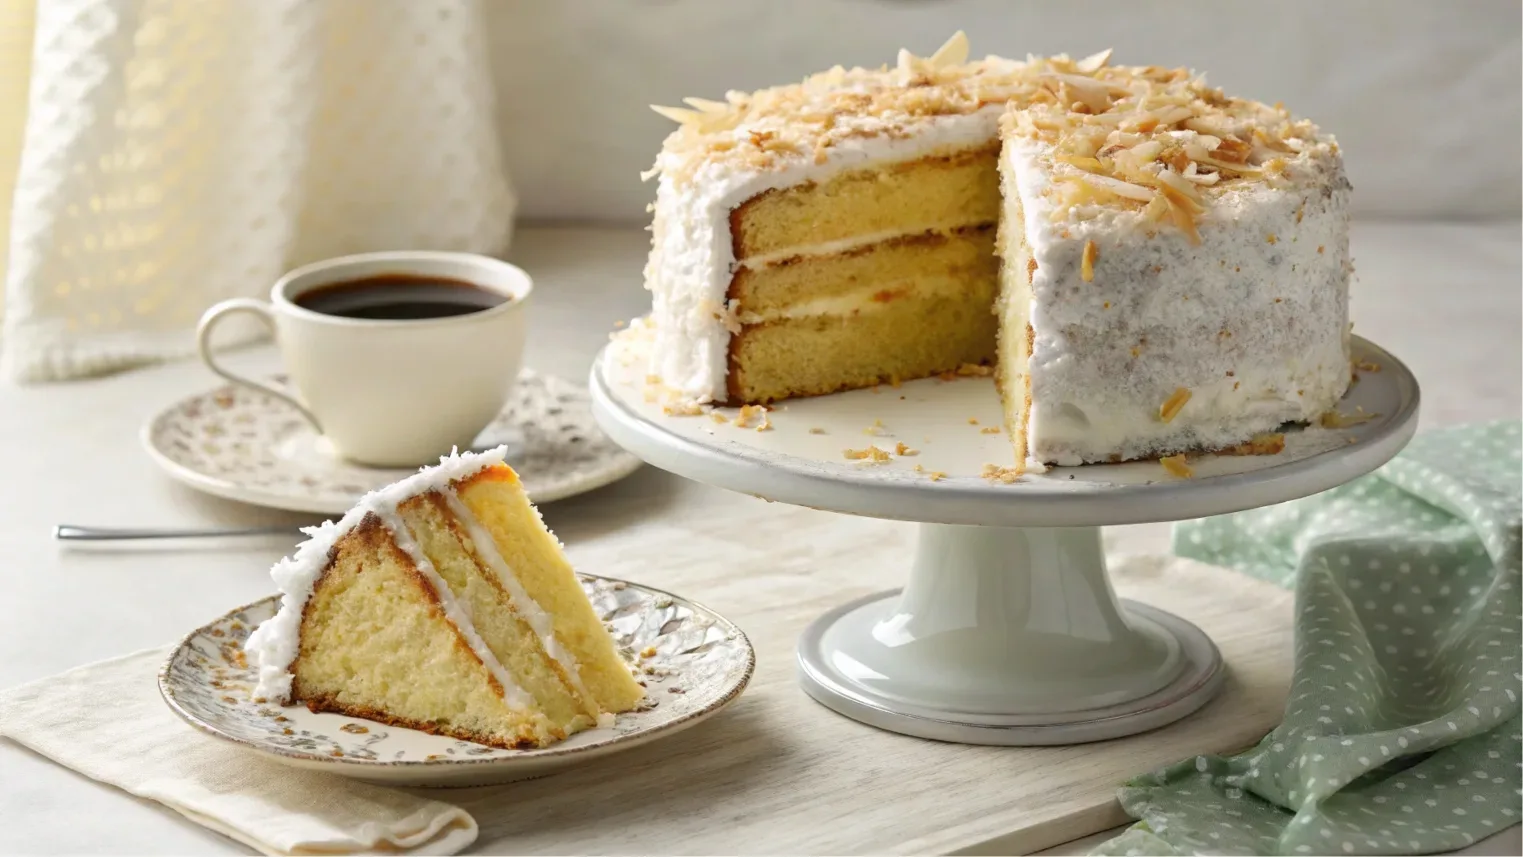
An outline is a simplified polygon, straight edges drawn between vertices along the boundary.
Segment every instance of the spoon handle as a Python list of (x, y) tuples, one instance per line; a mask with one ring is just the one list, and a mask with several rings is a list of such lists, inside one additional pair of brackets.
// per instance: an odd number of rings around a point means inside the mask
[(283, 534), (298, 535), (297, 528), (272, 526), (260, 527), (196, 529), (144, 528), (119, 528), (84, 526), (62, 524), (55, 526), (53, 531), (54, 539), (62, 541), (98, 541), (226, 537)]

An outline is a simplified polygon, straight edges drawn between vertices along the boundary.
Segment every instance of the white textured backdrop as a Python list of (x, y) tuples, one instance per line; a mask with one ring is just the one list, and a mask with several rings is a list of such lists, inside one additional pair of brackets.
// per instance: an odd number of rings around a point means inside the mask
[(927, 53), (959, 27), (969, 34), (975, 56), (1066, 52), (1079, 55), (1114, 46), (1118, 63), (1191, 66), (1230, 92), (1285, 105), (1336, 133), (1346, 150), (1359, 214), (1404, 217), (1516, 217), (1520, 209), (1520, 28), (1523, 18), (1518, 0), (1278, 0), (1272, 3), (1189, 0), (1146, 2), (1023, 0), (579, 0), (552, 3), (488, 2), (489, 39), (500, 98), (500, 126), (524, 219), (641, 220), (654, 189), (637, 181), (671, 125), (645, 106), (787, 82), (838, 63), (873, 66), (892, 61), (900, 46)]

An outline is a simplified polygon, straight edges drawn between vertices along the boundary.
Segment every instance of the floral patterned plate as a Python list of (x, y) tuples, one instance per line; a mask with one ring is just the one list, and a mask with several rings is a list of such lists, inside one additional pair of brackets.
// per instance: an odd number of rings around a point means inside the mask
[[(245, 387), (228, 385), (182, 400), (157, 415), (143, 429), (142, 440), (150, 456), (174, 478), (207, 493), (246, 503), (301, 512), (342, 515), (366, 492), (396, 482), (412, 470), (367, 467), (342, 460), (328, 451), (326, 441), (286, 403)], [(628, 476), (642, 462), (610, 441), (595, 424), (585, 388), (524, 369), (503, 412), (477, 437), (477, 448), (507, 444), (507, 462), (516, 469), (532, 501), (544, 504), (598, 488)]]
[(719, 712), (741, 694), (754, 671), (755, 653), (742, 630), (703, 606), (651, 588), (612, 579), (583, 575), (581, 583), (631, 663), (638, 663), (648, 694), (641, 710), (618, 715), (613, 727), (587, 730), (545, 749), (506, 750), (332, 713), (313, 713), (300, 705), (285, 707), (254, 702), (255, 669), (243, 659), (243, 644), (251, 630), (276, 612), (280, 596), (272, 596), (235, 610), (183, 638), (159, 672), (158, 684), (169, 707), (200, 731), (264, 754), (275, 761), (374, 782), (410, 786), (467, 786), (499, 783), (541, 776), (676, 733)]

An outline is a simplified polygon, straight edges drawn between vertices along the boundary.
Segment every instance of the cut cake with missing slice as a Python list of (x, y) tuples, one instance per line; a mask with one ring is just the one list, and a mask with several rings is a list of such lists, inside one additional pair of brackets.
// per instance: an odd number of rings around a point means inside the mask
[(366, 496), (340, 520), (308, 531), (310, 538), (271, 571), (284, 596), (279, 612), (252, 633), (245, 647), (260, 672), (256, 696), (283, 704), (304, 703), (313, 711), (333, 711), (505, 748), (542, 747), (588, 727), (610, 724), (613, 714), (636, 708), (645, 695), (589, 601), (554, 536), (546, 528), (499, 450), (447, 456), (440, 464)]
[(644, 283), (653, 296), (650, 317), (623, 335), (649, 337), (648, 394), (673, 414), (692, 414), (710, 406), (755, 405), (994, 365), (1015, 460), (1001, 478), (1046, 465), (1073, 465), (1242, 448), (1288, 423), (1311, 420), (1336, 404), (1348, 385), (1349, 185), (1336, 140), (1283, 108), (1227, 95), (1187, 69), (1111, 65), (1109, 55), (971, 59), (961, 32), (927, 58), (902, 50), (894, 67), (831, 69), (800, 82), (657, 111), (678, 122), (646, 178), (659, 176)]

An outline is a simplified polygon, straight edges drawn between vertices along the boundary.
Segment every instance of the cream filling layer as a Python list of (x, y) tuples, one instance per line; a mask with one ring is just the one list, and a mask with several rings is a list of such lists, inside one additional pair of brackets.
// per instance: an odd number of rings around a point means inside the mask
[[(928, 277), (902, 283), (882, 282), (872, 283), (845, 293), (811, 298), (759, 312), (750, 312), (741, 307), (736, 311), (736, 319), (742, 326), (815, 317), (850, 316), (887, 310), (901, 299), (915, 297), (930, 297), (955, 294), (965, 290), (963, 283), (954, 277)], [(886, 292), (893, 292), (893, 299), (881, 300), (877, 296)]]
[(394, 507), (383, 507), (373, 510), (392, 534), (397, 545), (417, 567), (434, 591), (435, 596), (445, 615), (455, 627), (475, 655), (502, 687), (504, 703), (521, 711), (532, 711), (538, 706), (534, 697), (518, 685), (488, 647), (477, 631), (468, 613), (455, 598), (450, 588), (424, 554), (406, 524), (396, 512)]
[(809, 245), (798, 246), (752, 255), (736, 262), (736, 267), (755, 270), (772, 266), (779, 262), (794, 259), (809, 259), (817, 257), (826, 257), (849, 252), (898, 239), (916, 237), (927, 234), (949, 235), (959, 230), (984, 226), (988, 221), (970, 221), (910, 231), (895, 229), (857, 235), (842, 239)]
[(475, 547), (476, 554), (504, 586), (515, 609), (540, 639), (547, 655), (561, 667), (576, 692), (589, 701), (596, 702), (583, 683), (576, 659), (555, 636), (551, 617), (529, 594), (498, 549), (493, 538), (459, 498), (452, 487), (441, 491), (452, 514), (464, 526)]

